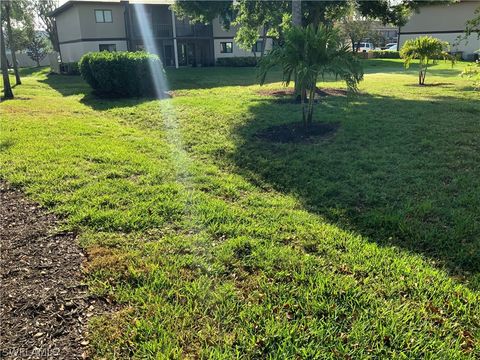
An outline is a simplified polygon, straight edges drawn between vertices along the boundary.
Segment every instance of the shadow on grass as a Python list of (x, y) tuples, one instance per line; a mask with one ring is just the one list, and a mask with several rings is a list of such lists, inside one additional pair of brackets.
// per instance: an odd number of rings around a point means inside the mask
[[(306, 208), (347, 229), (357, 232), (382, 245), (398, 246), (423, 255), (449, 270), (452, 275), (467, 278), (472, 288), (480, 289), (480, 167), (479, 126), (477, 117), (463, 111), (466, 101), (451, 99), (447, 101), (418, 101), (362, 94), (353, 98), (329, 97), (316, 106), (316, 118), (326, 123), (341, 122), (340, 128), (334, 137), (304, 144), (288, 144), (263, 141), (255, 134), (275, 124), (288, 123), (300, 118), (299, 105), (274, 103), (272, 99), (252, 102), (250, 109), (253, 120), (237, 130), (238, 146), (231, 159), (242, 174), (257, 184), (267, 184), (279, 191), (294, 194), (301, 200)], [(480, 104), (470, 104), (473, 110), (480, 114)]]
[(46, 75), (46, 79), (39, 81), (48, 85), (51, 86), (50, 87), (64, 96), (70, 96), (75, 95), (88, 94), (91, 92), (91, 88), (83, 80), (80, 76), (76, 75), (63, 75), (51, 73)]

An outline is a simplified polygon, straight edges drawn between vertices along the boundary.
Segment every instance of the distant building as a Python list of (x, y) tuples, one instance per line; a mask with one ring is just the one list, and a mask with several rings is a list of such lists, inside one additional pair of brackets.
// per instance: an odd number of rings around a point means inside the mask
[[(78, 61), (84, 53), (95, 51), (133, 51), (143, 49), (144, 46), (135, 13), (138, 9), (138, 4), (143, 4), (150, 19), (151, 29), (161, 59), (166, 66), (203, 66), (214, 65), (217, 59), (227, 57), (254, 56), (260, 53), (262, 45), (260, 40), (252, 51), (242, 50), (234, 41), (236, 29), (224, 30), (219, 20), (215, 19), (211, 24), (191, 24), (186, 20), (178, 19), (169, 7), (174, 2), (170, 0), (70, 0), (55, 10), (50, 15), (56, 18), (60, 52), (62, 62), (71, 62)], [(273, 39), (267, 39), (265, 50), (271, 49)]]
[(400, 47), (404, 44), (406, 40), (425, 35), (435, 37), (450, 43), (453, 52), (460, 52), (465, 59), (472, 59), (474, 52), (480, 48), (480, 41), (477, 34), (471, 34), (465, 42), (465, 40), (459, 41), (459, 37), (465, 34), (466, 22), (474, 17), (474, 12), (476, 8), (480, 7), (480, 0), (463, 0), (457, 3), (447, 4), (426, 5), (421, 6), (418, 13), (414, 13), (406, 25), (400, 28), (399, 37)]

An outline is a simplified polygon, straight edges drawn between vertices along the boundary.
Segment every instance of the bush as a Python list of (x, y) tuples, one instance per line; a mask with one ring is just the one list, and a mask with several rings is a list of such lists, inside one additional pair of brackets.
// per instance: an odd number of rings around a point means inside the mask
[(252, 56), (253, 57), (241, 57), (221, 58), (217, 59), (217, 66), (236, 67), (253, 67), (257, 65), (257, 60), (256, 58)]
[(80, 72), (85, 81), (94, 89), (97, 94), (112, 97), (135, 97), (149, 95), (154, 95), (154, 87), (150, 67), (150, 62), (154, 66), (161, 66), (160, 59), (155, 55), (144, 52), (111, 52), (103, 51), (101, 52), (92, 52), (84, 55), (79, 61)]
[(79, 65), (78, 62), (69, 62), (67, 63), (61, 63), (60, 66), (60, 71), (62, 74), (71, 75), (80, 75)]
[(379, 50), (376, 50), (372, 51), (373, 58), (392, 59), (400, 59), (400, 55), (399, 51)]

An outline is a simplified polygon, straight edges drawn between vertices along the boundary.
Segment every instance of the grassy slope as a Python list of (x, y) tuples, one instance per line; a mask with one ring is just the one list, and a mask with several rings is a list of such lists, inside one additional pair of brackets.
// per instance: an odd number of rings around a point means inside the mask
[[(316, 119), (342, 123), (336, 136), (313, 144), (271, 144), (260, 142), (253, 134), (262, 128), (300, 118), (299, 106), (274, 103), (272, 98), (258, 96), (254, 73), (249, 69), (186, 69), (168, 74), (177, 96), (170, 102), (136, 100), (110, 101), (91, 98), (88, 88), (76, 77), (46, 76), (45, 72), (34, 73), (15, 89), (18, 99), (1, 104), (1, 176), (65, 218), (67, 227), (77, 229), (91, 256), (88, 268), (91, 289), (123, 305), (118, 312), (92, 322), (91, 344), (96, 355), (111, 358), (137, 357), (288, 358), (475, 358), (480, 356), (480, 239), (479, 100), (467, 82), (457, 77), (460, 67), (436, 66), (426, 81), (445, 85), (418, 89), (414, 71), (405, 73), (397, 61), (368, 61), (366, 81), (361, 86), (363, 95), (353, 98), (328, 98), (316, 111)], [(174, 111), (179, 123), (163, 120)]]

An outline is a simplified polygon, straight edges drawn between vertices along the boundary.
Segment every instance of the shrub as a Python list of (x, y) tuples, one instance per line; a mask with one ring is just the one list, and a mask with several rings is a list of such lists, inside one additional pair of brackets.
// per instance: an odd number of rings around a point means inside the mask
[(60, 68), (62, 70), (60, 70), (62, 74), (71, 75), (80, 75), (79, 64), (78, 62), (70, 62), (66, 63), (61, 63)]
[(257, 59), (254, 57), (234, 57), (230, 58), (221, 58), (217, 59), (217, 65), (219, 66), (234, 67), (253, 67), (257, 65)]
[(473, 80), (474, 84), (474, 89), (480, 91), (480, 61), (478, 60), (474, 63), (470, 64), (465, 68), (461, 74), (462, 77), (467, 77)]
[(80, 72), (85, 81), (94, 89), (97, 94), (112, 97), (129, 97), (149, 95), (154, 95), (154, 89), (152, 77), (150, 69), (150, 62), (154, 66), (161, 66), (160, 59), (155, 55), (144, 52), (111, 52), (104, 51), (100, 52), (92, 52), (84, 55), (79, 61)]
[(373, 51), (372, 52), (373, 58), (392, 59), (398, 59), (400, 58), (400, 54), (399, 51), (379, 50), (375, 50)]

